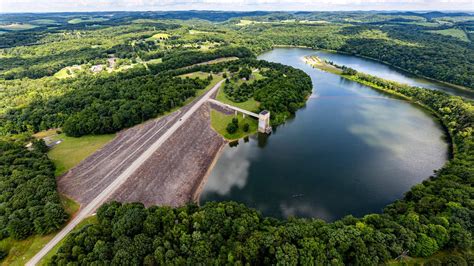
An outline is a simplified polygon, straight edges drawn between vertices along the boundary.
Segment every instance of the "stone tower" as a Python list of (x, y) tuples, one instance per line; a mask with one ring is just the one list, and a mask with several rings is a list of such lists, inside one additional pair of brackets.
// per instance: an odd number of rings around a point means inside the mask
[(267, 134), (271, 133), (272, 129), (270, 125), (270, 112), (266, 110), (261, 111), (259, 114), (258, 131), (262, 133), (267, 133)]

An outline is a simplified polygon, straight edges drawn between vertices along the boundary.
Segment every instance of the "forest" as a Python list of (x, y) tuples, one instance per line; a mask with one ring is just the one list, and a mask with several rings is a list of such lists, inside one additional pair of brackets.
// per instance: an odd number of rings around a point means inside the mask
[[(225, 84), (224, 89), (231, 99), (236, 102), (242, 102), (247, 100), (252, 97), (260, 103), (259, 111), (267, 110), (272, 113), (271, 122), (274, 126), (281, 124), (295, 113), (299, 108), (303, 107), (308, 97), (311, 93), (312, 87), (311, 79), (306, 73), (301, 70), (280, 64), (248, 58), (242, 60), (202, 67), (200, 69), (204, 71), (223, 71), (224, 69), (235, 72), (235, 76), (239, 79), (250, 76), (249, 68), (262, 69), (262, 75), (266, 78), (250, 82), (245, 82), (241, 84)], [(233, 86), (232, 90), (229, 88)]]
[[(453, 138), (455, 149), (454, 158), (432, 177), (408, 191), (403, 198), (386, 207), (381, 214), (370, 214), (357, 218), (350, 215), (330, 224), (318, 219), (291, 218), (286, 220), (262, 217), (258, 212), (243, 205), (231, 202), (209, 203), (201, 207), (190, 205), (181, 208), (157, 207), (144, 208), (140, 203), (124, 204), (113, 202), (102, 206), (98, 212), (98, 223), (86, 227), (71, 234), (52, 260), (52, 265), (61, 265), (70, 262), (89, 264), (104, 262), (114, 264), (126, 263), (151, 265), (160, 264), (293, 264), (333, 264), (376, 265), (409, 251), (410, 256), (428, 257), (440, 250), (464, 251), (472, 248), (472, 233), (474, 228), (472, 203), (474, 172), (473, 134), (474, 112), (471, 104), (442, 92), (406, 86), (358, 73), (358, 78), (422, 103), (440, 116)], [(473, 265), (474, 257), (469, 252), (447, 255), (440, 259), (430, 259), (427, 265)]]
[[(303, 71), (286, 66), (255, 59), (256, 55), (279, 45), (304, 46), (367, 57), (405, 70), (411, 73), (474, 89), (474, 27), (472, 15), (461, 13), (294, 12), (113, 12), (34, 14), (0, 14), (0, 238), (24, 239), (32, 235), (43, 235), (56, 231), (64, 225), (68, 217), (60, 203), (54, 175), (54, 165), (46, 154), (47, 148), (43, 142), (34, 140), (32, 133), (58, 127), (71, 136), (112, 133), (155, 117), (181, 106), (198, 91), (209, 85), (210, 80), (182, 78), (178, 75), (201, 71), (214, 74), (229, 71), (239, 79), (248, 79), (252, 69), (259, 69), (265, 78), (248, 83), (226, 85), (226, 95), (237, 103), (253, 98), (260, 103), (259, 109), (272, 112), (272, 125), (281, 124), (303, 106), (311, 91), (311, 80)], [(103, 205), (97, 213), (98, 222), (70, 235), (53, 258), (52, 264), (189, 264), (342, 264), (375, 265), (397, 257), (408, 250), (410, 256), (428, 257), (439, 251), (451, 251), (442, 259), (430, 259), (430, 265), (474, 265), (472, 252), (474, 156), (474, 110), (471, 102), (439, 92), (399, 84), (347, 69), (343, 74), (352, 79), (407, 98), (428, 108), (445, 126), (452, 140), (453, 158), (429, 179), (415, 186), (401, 199), (388, 206), (380, 213), (357, 218), (350, 215), (338, 221), (330, 223), (315, 219), (292, 218), (285, 220), (263, 217), (255, 210), (233, 202), (209, 203), (201, 207), (190, 205), (178, 208), (154, 207), (146, 208), (140, 203), (125, 204), (114, 202)], [(228, 57), (234, 61), (209, 62)], [(0, 260), (9, 251), (0, 249)], [(91, 71), (96, 66), (101, 66), (102, 71)], [(24, 29), (12, 29), (13, 24)]]
[(56, 180), (54, 174), (54, 166), (45, 153), (47, 148), (41, 140), (34, 142), (31, 151), (24, 147), (21, 142), (9, 141), (2, 139), (0, 145), (0, 240), (9, 237), (16, 239), (24, 239), (33, 234), (47, 234), (55, 231), (62, 227), (63, 223), (67, 220), (68, 216), (61, 206), (56, 188)]
[(244, 29), (247, 34), (258, 34), (262, 37), (272, 40), (275, 44), (286, 45), (305, 46), (317, 49), (334, 50), (349, 54), (363, 56), (381, 61), (415, 74), (464, 86), (470, 88), (474, 88), (474, 50), (471, 42), (467, 43), (448, 36), (434, 36), (426, 31), (422, 26), (410, 25), (337, 25), (333, 24), (315, 25), (286, 24), (282, 25), (264, 24), (255, 24)]
[(119, 130), (139, 123), (182, 105), (185, 100), (195, 95), (196, 91), (205, 88), (210, 82), (206, 80), (196, 79), (184, 79), (165, 73), (158, 73), (222, 57), (235, 56), (245, 57), (253, 55), (245, 48), (229, 48), (214, 51), (210, 53), (194, 52), (179, 52), (163, 59), (163, 63), (154, 67), (150, 66), (150, 71), (143, 68), (136, 68), (127, 72), (120, 72), (98, 76), (85, 75), (75, 79), (62, 82), (52, 81), (55, 91), (61, 90), (65, 92), (59, 96), (45, 98), (41, 97), (35, 99), (24, 108), (9, 108), (4, 118), (0, 119), (2, 131), (12, 134), (30, 131), (35, 132), (52, 128), (63, 127), (64, 132), (71, 136), (80, 136), (88, 134), (103, 134), (115, 132)]

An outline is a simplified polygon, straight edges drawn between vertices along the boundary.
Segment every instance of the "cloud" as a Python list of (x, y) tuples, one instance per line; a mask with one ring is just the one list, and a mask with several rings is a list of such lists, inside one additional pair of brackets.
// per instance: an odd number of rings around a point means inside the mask
[(474, 0), (316, 0), (318, 1), (310, 0), (61, 0), (0, 0), (0, 12), (44, 12), (67, 11), (71, 12), (78, 11), (123, 11), (128, 10), (132, 11), (147, 10), (153, 11), (164, 10), (230, 10), (234, 11), (265, 10), (378, 10), (459, 10), (470, 11), (474, 10)]

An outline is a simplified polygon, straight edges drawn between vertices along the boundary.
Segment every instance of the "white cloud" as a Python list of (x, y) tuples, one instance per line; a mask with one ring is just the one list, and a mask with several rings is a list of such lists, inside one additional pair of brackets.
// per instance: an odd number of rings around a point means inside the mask
[(228, 10), (235, 11), (240, 10), (244, 11), (253, 10), (366, 10), (449, 10), (470, 11), (474, 10), (474, 0), (365, 0), (320, 0), (316, 1), (312, 0), (61, 0), (0, 0), (0, 12), (24, 12), (28, 11), (35, 12), (64, 11), (74, 12), (75, 11), (94, 11), (141, 10), (188, 10), (192, 9), (201, 10)]

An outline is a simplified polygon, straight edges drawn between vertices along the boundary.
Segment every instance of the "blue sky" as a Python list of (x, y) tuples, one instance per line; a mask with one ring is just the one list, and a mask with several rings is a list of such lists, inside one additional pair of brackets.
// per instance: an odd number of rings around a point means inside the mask
[(78, 11), (140, 11), (144, 10), (148, 11), (163, 10), (224, 10), (239, 11), (262, 10), (302, 10), (306, 11), (313, 10), (436, 10), (445, 11), (449, 10), (464, 11), (474, 11), (474, 0), (401, 0), (397, 1), (391, 0), (61, 0), (0, 0), (0, 12), (48, 12), (67, 11), (71, 12)]

